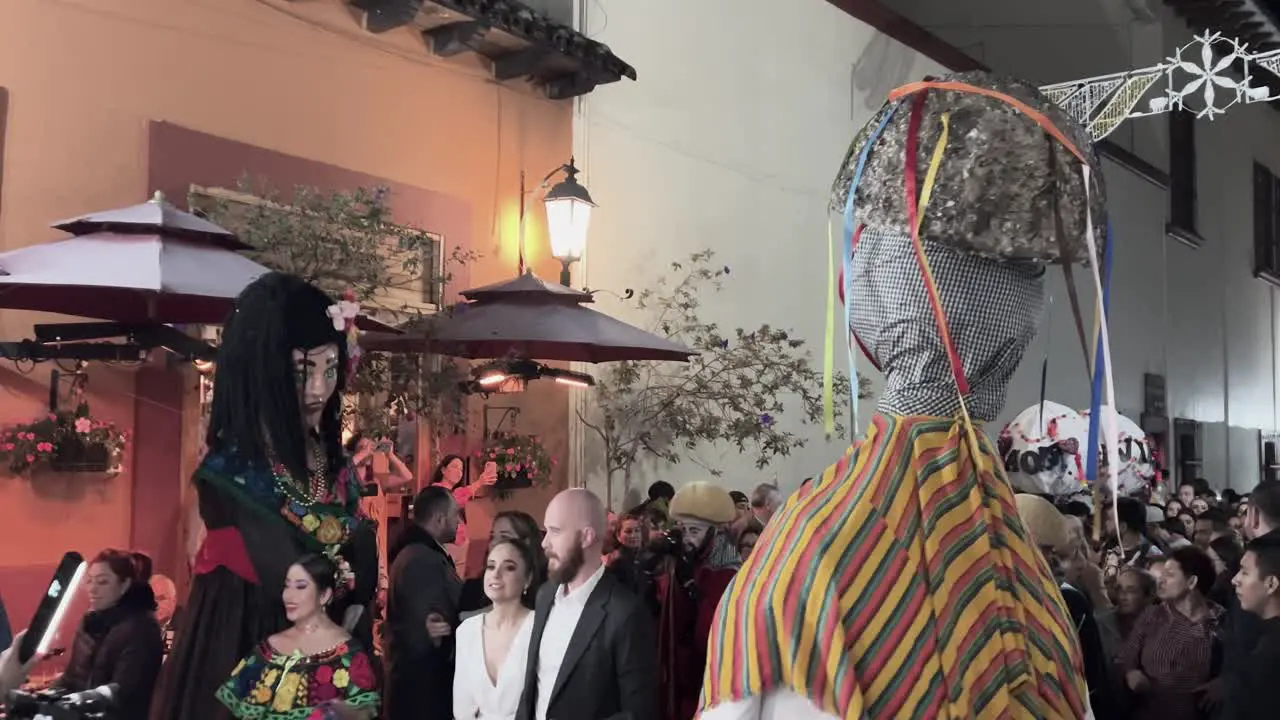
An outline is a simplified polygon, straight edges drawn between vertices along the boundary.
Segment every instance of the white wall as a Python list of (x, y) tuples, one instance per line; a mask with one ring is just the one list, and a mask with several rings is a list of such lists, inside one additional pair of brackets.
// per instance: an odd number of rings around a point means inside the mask
[[(1255, 158), (1280, 172), (1280, 113), (1267, 107), (1233, 107), (1225, 117), (1197, 122), (1198, 230), (1206, 245), (1196, 250), (1163, 235), (1168, 206), (1167, 193), (1108, 161), (1104, 168), (1117, 247), (1112, 315), (1118, 408), (1136, 420), (1142, 406), (1142, 374), (1148, 371), (1166, 375), (1170, 416), (1205, 422), (1203, 475), (1218, 486), (1247, 490), (1259, 479), (1259, 431), (1277, 428), (1277, 417), (1276, 288), (1253, 277), (1252, 164)], [(1135, 23), (1123, 10), (1125, 3), (1095, 0), (1073, 4), (1046, 0), (955, 3), (949, 0), (910, 0), (899, 10), (994, 68), (1046, 83), (1154, 64), (1192, 38), (1182, 21), (1165, 9), (1154, 23)], [(1047, 347), (1051, 356), (1047, 397), (1077, 407), (1088, 406), (1088, 389), (1082, 357), (1059, 273), (1049, 286), (1054, 301), (1048, 319), (1012, 385), (1004, 416), (996, 426), (1039, 399), (1040, 364)], [(1150, 118), (1130, 122), (1110, 139), (1132, 148), (1157, 167), (1168, 168), (1166, 119)], [(1082, 300), (1094, 294), (1081, 282)]]
[[(819, 0), (805, 0), (785, 6), (738, 0), (644, 0), (589, 0), (584, 30), (636, 66), (640, 81), (605, 86), (584, 99), (575, 122), (575, 142), (587, 185), (600, 206), (594, 215), (586, 261), (576, 272), (593, 288), (620, 290), (648, 285), (671, 262), (708, 247), (733, 271), (724, 292), (705, 299), (705, 318), (729, 327), (755, 327), (764, 322), (791, 328), (810, 343), (816, 364), (821, 361), (826, 289), (826, 207), (831, 182), (850, 140), (892, 87), (942, 68)], [(695, 455), (725, 473), (725, 485), (748, 490), (760, 481), (776, 481), (786, 490), (835, 461), (844, 443), (824, 443), (820, 427), (808, 427), (809, 446), (761, 473), (748, 458), (722, 448), (701, 448)], [(660, 477), (675, 483), (708, 476), (705, 470), (691, 461), (672, 467), (649, 467), (636, 483), (643, 486)], [(619, 303), (602, 293), (600, 310), (637, 322)], [(586, 481), (599, 491), (602, 475), (587, 463)], [(835, 364), (845, 368), (843, 347)], [(863, 63), (855, 84), (854, 65)]]

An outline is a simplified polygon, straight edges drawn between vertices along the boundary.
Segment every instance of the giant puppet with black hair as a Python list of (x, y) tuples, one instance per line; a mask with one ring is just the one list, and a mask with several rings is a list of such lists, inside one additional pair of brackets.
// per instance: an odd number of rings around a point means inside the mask
[(242, 290), (224, 327), (214, 382), (214, 394), (206, 442), (209, 450), (193, 476), (199, 516), (191, 521), (205, 526), (205, 538), (194, 560), (191, 591), (151, 714), (155, 720), (209, 720), (228, 716), (213, 694), (252, 647), (287, 626), (280, 593), (288, 567), (305, 553), (326, 553), (343, 568), (343, 584), (327, 611), (366, 647), (371, 647), (371, 618), (364, 610), (372, 599), (377, 582), (377, 549), (372, 526), (359, 512), (359, 484), (341, 445), (341, 395), (358, 349), (349, 348), (355, 318), (348, 302), (335, 302), (322, 291), (294, 276), (269, 272)]

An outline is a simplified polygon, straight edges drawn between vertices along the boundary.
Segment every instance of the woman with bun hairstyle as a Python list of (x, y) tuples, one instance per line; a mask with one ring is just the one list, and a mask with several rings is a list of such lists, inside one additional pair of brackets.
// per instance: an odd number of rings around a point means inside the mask
[(229, 679), (217, 690), (217, 698), (237, 718), (249, 720), (368, 720), (376, 715), (381, 701), (369, 650), (329, 616), (328, 607), (350, 590), (349, 573), (323, 554), (308, 554), (298, 559), (288, 570), (280, 596), (290, 626), (264, 640), (233, 670)]

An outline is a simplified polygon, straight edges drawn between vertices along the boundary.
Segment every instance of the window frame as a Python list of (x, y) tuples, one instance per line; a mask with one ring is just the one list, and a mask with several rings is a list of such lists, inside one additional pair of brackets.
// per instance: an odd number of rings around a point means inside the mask
[(1188, 110), (1176, 110), (1168, 114), (1169, 166), (1169, 202), (1166, 232), (1168, 236), (1193, 248), (1200, 248), (1205, 243), (1198, 231), (1198, 171), (1196, 154), (1195, 131), (1196, 115)]

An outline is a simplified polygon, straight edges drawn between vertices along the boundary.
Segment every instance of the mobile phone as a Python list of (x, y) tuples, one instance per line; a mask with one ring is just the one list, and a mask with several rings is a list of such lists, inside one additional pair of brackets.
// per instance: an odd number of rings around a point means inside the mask
[(18, 660), (24, 664), (37, 654), (47, 654), (55, 635), (87, 568), (83, 556), (76, 552), (72, 551), (64, 554), (28, 626), (27, 631), (19, 648)]

